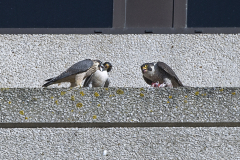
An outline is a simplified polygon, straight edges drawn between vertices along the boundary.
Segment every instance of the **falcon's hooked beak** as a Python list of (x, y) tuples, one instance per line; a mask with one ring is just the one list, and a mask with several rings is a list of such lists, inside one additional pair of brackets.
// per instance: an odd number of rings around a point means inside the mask
[(142, 67), (142, 72), (144, 73), (148, 71), (147, 67), (148, 69), (148, 65), (146, 65)]
[(103, 71), (105, 67), (104, 66), (102, 63), (100, 63), (99, 68), (100, 71)]

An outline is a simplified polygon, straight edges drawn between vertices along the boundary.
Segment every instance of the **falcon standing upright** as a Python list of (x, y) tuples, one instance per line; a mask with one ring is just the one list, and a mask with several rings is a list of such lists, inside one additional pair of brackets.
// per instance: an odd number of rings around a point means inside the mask
[(143, 77), (146, 83), (155, 87), (157, 83), (158, 88), (159, 87), (167, 87), (174, 88), (183, 86), (182, 82), (179, 79), (175, 73), (168, 65), (163, 62), (154, 62), (152, 63), (144, 63), (141, 67)]
[(47, 79), (48, 82), (43, 85), (42, 87), (46, 87), (53, 84), (64, 82), (70, 82), (71, 84), (70, 88), (71, 87), (81, 86), (82, 83), (84, 79), (90, 76), (102, 67), (105, 67), (101, 64), (103, 63), (99, 60), (97, 60), (85, 59), (85, 60), (77, 62), (65, 71), (58, 76), (53, 78)]
[(104, 68), (102, 70), (98, 70), (93, 74), (91, 76), (87, 77), (84, 83), (83, 87), (90, 87), (91, 84), (92, 86), (93, 87), (108, 87), (110, 83), (109, 77), (108, 76), (108, 72), (110, 72), (112, 68), (112, 66), (110, 62), (106, 62), (103, 64)]

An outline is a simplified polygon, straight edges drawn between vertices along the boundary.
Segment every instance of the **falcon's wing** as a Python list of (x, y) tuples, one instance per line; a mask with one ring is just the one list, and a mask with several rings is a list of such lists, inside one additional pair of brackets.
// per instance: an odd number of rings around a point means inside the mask
[(152, 81), (144, 76), (143, 77), (143, 78), (147, 84), (151, 85), (152, 83)]
[(93, 61), (89, 59), (87, 59), (76, 63), (70, 67), (70, 68), (65, 71), (67, 74), (72, 75), (84, 72), (88, 70), (93, 64)]
[(83, 86), (84, 87), (89, 87), (90, 84), (92, 80), (92, 76), (93, 74), (89, 76), (85, 79)]
[(73, 75), (87, 71), (93, 64), (93, 61), (89, 59), (87, 59), (76, 63), (69, 68), (61, 74), (52, 80), (50, 81), (56, 81), (63, 78)]
[(92, 68), (93, 62), (93, 61), (89, 59), (85, 59), (87, 60), (80, 61), (76, 63), (69, 68), (58, 76), (54, 78), (48, 79), (45, 81), (49, 81), (47, 83), (42, 86), (45, 87), (46, 87), (59, 80), (70, 76), (73, 75), (87, 71), (91, 66)]
[(158, 67), (162, 69), (167, 73), (173, 77), (178, 81), (179, 85), (183, 86), (182, 82), (181, 82), (175, 73), (168, 65), (163, 62), (157, 62)]
[(110, 83), (110, 79), (108, 78), (105, 83), (104, 87), (108, 87)]

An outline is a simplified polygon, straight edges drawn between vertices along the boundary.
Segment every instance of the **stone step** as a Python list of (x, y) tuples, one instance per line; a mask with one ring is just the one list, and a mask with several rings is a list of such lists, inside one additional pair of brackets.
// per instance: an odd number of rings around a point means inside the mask
[(123, 128), (125, 122), (126, 124), (132, 123), (148, 123), (149, 125), (158, 123), (159, 127), (163, 123), (175, 123), (183, 123), (187, 124), (196, 123), (213, 123), (221, 123), (226, 125), (230, 122), (239, 124), (240, 120), (240, 92), (239, 88), (194, 88), (187, 87), (174, 89), (164, 88), (79, 88), (56, 88), (52, 89), (30, 88), (17, 88), (1, 89), (0, 96), (1, 110), (0, 114), (1, 118), (1, 123), (81, 123), (123, 123)]

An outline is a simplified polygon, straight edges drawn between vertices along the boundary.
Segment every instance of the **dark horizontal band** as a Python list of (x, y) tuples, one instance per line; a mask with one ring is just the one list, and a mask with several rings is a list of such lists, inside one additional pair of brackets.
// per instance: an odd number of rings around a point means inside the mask
[(53, 128), (105, 128), (124, 127), (240, 127), (240, 122), (213, 122), (207, 123), (183, 122), (159, 122), (153, 123), (155, 122), (145, 123), (123, 123), (119, 122), (121, 123), (0, 123), (0, 128), (44, 128), (48, 127)]
[(206, 34), (204, 33), (211, 34), (217, 34), (221, 33), (226, 34), (233, 34), (240, 33), (240, 28), (128, 28), (126, 29), (112, 28), (64, 28), (0, 28), (0, 34)]

